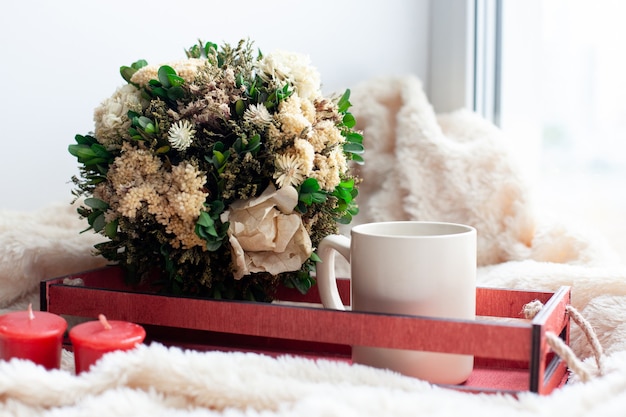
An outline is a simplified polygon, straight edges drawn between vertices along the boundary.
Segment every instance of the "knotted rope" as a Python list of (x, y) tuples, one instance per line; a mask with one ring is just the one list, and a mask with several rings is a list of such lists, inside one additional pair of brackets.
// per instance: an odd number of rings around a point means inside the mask
[[(581, 381), (585, 382), (591, 379), (589, 372), (585, 368), (582, 361), (578, 358), (571, 348), (554, 332), (549, 331), (545, 333), (547, 342), (554, 352), (566, 362), (571, 371), (575, 373), (580, 377)], [(565, 309), (566, 313), (581, 329), (592, 348), (599, 374), (602, 375), (604, 371), (602, 361), (603, 350), (596, 333), (588, 321), (572, 305), (567, 305)], [(533, 319), (544, 306), (539, 300), (535, 300), (524, 305), (522, 312), (526, 319)]]

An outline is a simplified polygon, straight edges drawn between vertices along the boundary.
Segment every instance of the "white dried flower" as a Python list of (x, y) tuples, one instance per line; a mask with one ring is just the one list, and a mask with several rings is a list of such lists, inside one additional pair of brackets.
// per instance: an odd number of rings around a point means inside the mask
[(311, 65), (310, 57), (302, 54), (278, 50), (267, 55), (257, 64), (260, 71), (260, 75), (264, 80), (269, 81), (273, 80), (281, 86), (287, 83), (291, 83), (300, 97), (307, 99), (312, 99), (321, 96), (321, 78), (319, 73), (316, 68)]
[(272, 116), (267, 109), (263, 104), (251, 104), (245, 111), (243, 116), (245, 121), (253, 124), (259, 127), (265, 127), (271, 123), (272, 123)]
[(141, 96), (141, 91), (132, 85), (128, 84), (117, 89), (111, 97), (104, 100), (94, 111), (95, 133), (98, 142), (110, 149), (120, 148), (122, 140), (131, 124), (127, 116), (128, 110), (140, 111), (146, 103)]
[(193, 128), (193, 125), (189, 121), (185, 120), (180, 120), (173, 124), (170, 128), (168, 132), (168, 139), (170, 143), (173, 148), (179, 151), (183, 151), (188, 148), (191, 144), (193, 140), (194, 136), (196, 132)]
[(272, 177), (276, 180), (276, 184), (281, 188), (288, 186), (298, 186), (305, 180), (304, 166), (301, 160), (296, 155), (290, 154), (283, 154), (276, 157), (276, 171)]

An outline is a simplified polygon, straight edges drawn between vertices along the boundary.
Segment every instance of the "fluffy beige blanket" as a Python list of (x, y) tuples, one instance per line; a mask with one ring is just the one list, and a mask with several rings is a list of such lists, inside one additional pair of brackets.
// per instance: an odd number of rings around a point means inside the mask
[[(315, 361), (297, 357), (272, 358), (256, 354), (184, 351), (156, 344), (105, 356), (90, 372), (74, 376), (71, 353), (64, 352), (63, 365), (60, 371), (47, 371), (26, 361), (0, 362), (0, 415), (33, 416), (117, 416), (140, 415), (163, 416), (449, 416), (453, 415), (476, 416), (623, 416), (626, 410), (626, 268), (617, 264), (602, 242), (548, 219), (531, 205), (529, 192), (513, 163), (505, 139), (497, 129), (466, 110), (436, 117), (415, 77), (373, 80), (356, 88), (353, 95), (354, 111), (365, 133), (368, 163), (362, 168), (361, 213), (356, 222), (393, 219), (447, 220), (475, 225), (480, 235), (478, 285), (527, 289), (553, 290), (564, 284), (572, 286), (572, 304), (591, 322), (605, 350), (603, 375), (598, 375), (589, 344), (574, 325), (571, 346), (594, 378), (583, 384), (574, 376), (568, 385), (545, 397), (525, 393), (519, 396), (463, 394), (383, 370), (323, 360)], [(91, 246), (100, 239), (90, 233), (78, 234), (84, 226), (69, 204), (49, 206), (33, 212), (0, 212), (0, 307), (5, 311), (25, 307), (29, 302), (38, 303), (38, 283), (42, 279), (81, 271), (105, 264), (102, 259), (91, 256)]]

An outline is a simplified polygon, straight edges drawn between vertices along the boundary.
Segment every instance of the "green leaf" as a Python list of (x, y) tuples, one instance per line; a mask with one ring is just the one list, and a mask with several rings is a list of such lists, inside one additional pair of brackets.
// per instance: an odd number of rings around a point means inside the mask
[(225, 160), (225, 157), (223, 153), (215, 150), (214, 149), (213, 153), (218, 166), (221, 166)]
[(87, 160), (95, 158), (96, 156), (95, 152), (89, 147), (87, 147), (84, 145), (70, 145), (69, 149), (71, 153), (75, 156), (79, 158), (79, 160)]
[(138, 70), (131, 67), (125, 66), (121, 66), (120, 69), (120, 73), (122, 77), (127, 83), (131, 83), (131, 79), (135, 72)]
[(93, 209), (103, 211), (107, 210), (110, 207), (107, 203), (102, 200), (92, 197), (90, 198), (86, 198), (84, 201), (85, 205)]
[(344, 152), (347, 152), (355, 154), (362, 154), (366, 151), (363, 145), (359, 143), (353, 142), (344, 142), (343, 144), (343, 148)]
[(95, 158), (91, 158), (83, 160), (84, 165), (87, 166), (91, 166), (101, 164), (108, 161), (104, 158), (93, 157)]
[(178, 86), (173, 86), (167, 90), (167, 96), (170, 100), (174, 101), (179, 100), (185, 97), (185, 91), (182, 87)]
[(311, 205), (313, 201), (313, 197), (312, 194), (306, 193), (308, 194), (301, 194), (299, 197), (299, 201), (300, 201), (307, 205)]
[(245, 105), (244, 101), (240, 99), (241, 100), (237, 100), (235, 104), (235, 110), (237, 115), (242, 117), (245, 111)]
[(352, 200), (352, 196), (350, 192), (344, 188), (336, 188), (332, 195), (334, 195), (339, 199), (349, 204)]
[(152, 120), (144, 116), (141, 116), (138, 118), (137, 119), (139, 126), (145, 129), (148, 125), (152, 124)]
[(200, 49), (199, 45), (196, 44), (191, 47), (186, 51), (188, 58), (199, 58), (202, 56), (202, 52)]
[(151, 123), (148, 123), (144, 129), (145, 132), (149, 134), (153, 134), (156, 133), (156, 126)]
[(155, 96), (164, 98), (167, 97), (167, 90), (162, 87), (158, 86), (160, 87), (155, 87), (151, 90), (152, 92)]
[(160, 82), (162, 86), (168, 88), (173, 86), (170, 81), (170, 76), (177, 76), (176, 72), (173, 67), (166, 65), (162, 65), (159, 69), (157, 73), (158, 77), (158, 81)]
[(350, 213), (346, 213), (345, 215), (340, 218), (336, 219), (337, 223), (342, 224), (350, 224), (352, 221), (352, 216)]
[(145, 60), (141, 59), (131, 64), (131, 66), (132, 68), (137, 70), (144, 67), (148, 65), (148, 62)]
[(354, 117), (351, 113), (346, 113), (343, 118), (343, 121), (342, 121), (344, 125), (345, 126), (350, 129), (355, 127), (356, 123), (356, 119)]
[(99, 214), (94, 220), (92, 226), (96, 232), (99, 232), (103, 230), (106, 225), (106, 223), (104, 215), (101, 211)]
[(172, 87), (178, 87), (184, 84), (185, 80), (181, 77), (175, 74), (168, 74), (167, 76), (169, 83)]
[(218, 45), (214, 43), (210, 42), (207, 42), (204, 47), (205, 54), (208, 56), (208, 55), (212, 54), (212, 50), (216, 52), (218, 51)]
[(214, 200), (209, 204), (210, 210), (210, 212), (215, 215), (217, 215), (221, 214), (224, 210), (225, 209), (225, 205), (223, 201), (219, 200)]
[(216, 251), (221, 247), (222, 243), (222, 241), (206, 241), (206, 246), (208, 251), (212, 252)]
[(308, 178), (301, 184), (300, 188), (300, 192), (307, 193), (311, 193), (320, 190), (320, 186), (318, 182), (315, 178)]
[(117, 234), (118, 223), (118, 219), (115, 219), (114, 221), (107, 223), (104, 229), (104, 234), (111, 239), (115, 238)]
[(76, 140), (77, 144), (84, 144), (89, 145), (95, 142), (95, 138), (92, 137), (87, 135), (88, 136), (85, 136), (77, 134), (75, 137), (75, 142)]
[(97, 157), (104, 158), (111, 156), (111, 153), (107, 150), (105, 146), (104, 146), (100, 144), (96, 143), (91, 145), (91, 149), (95, 153)]
[(315, 192), (311, 194), (312, 198), (312, 201), (315, 203), (322, 203), (326, 201), (327, 197), (327, 196), (325, 193)]
[(337, 104), (339, 113), (344, 113), (351, 107), (351, 103), (349, 102), (350, 94), (351, 93), (350, 89), (346, 89), (346, 90), (342, 96), (339, 100)]
[(89, 149), (88, 145), (80, 144), (71, 144), (69, 145), (68, 146), (68, 152), (72, 155), (76, 157), (79, 157), (79, 152), (82, 151), (80, 150), (85, 148)]
[(296, 277), (290, 277), (289, 281), (284, 283), (289, 287), (296, 288), (301, 294), (306, 294), (311, 287), (315, 284), (315, 280), (306, 272), (300, 272)]
[(242, 155), (248, 152), (252, 153), (253, 155), (257, 153), (260, 148), (261, 144), (261, 139), (259, 134), (257, 134), (252, 137), (247, 139), (244, 137), (238, 137), (233, 144), (233, 147), (238, 154)]
[(360, 155), (356, 154), (351, 154), (351, 160), (360, 165), (363, 165), (365, 161), (364, 160)]
[(244, 84), (244, 79), (242, 74), (240, 73), (239, 72), (236, 76), (236, 87), (239, 88)]
[(363, 137), (362, 134), (355, 132), (350, 132), (345, 135), (346, 139), (346, 141), (354, 143), (361, 143), (361, 145), (363, 141)]
[(253, 152), (257, 151), (260, 147), (260, 145), (261, 139), (259, 134), (257, 134), (251, 138), (250, 139), (247, 146), (247, 150), (251, 152)]
[(197, 222), (197, 224), (201, 226), (206, 227), (213, 225), (213, 221), (210, 216), (209, 213), (205, 212), (201, 212)]
[(351, 179), (341, 181), (339, 184), (339, 187), (350, 189), (351, 189), (354, 187), (355, 181), (353, 178), (349, 178)]

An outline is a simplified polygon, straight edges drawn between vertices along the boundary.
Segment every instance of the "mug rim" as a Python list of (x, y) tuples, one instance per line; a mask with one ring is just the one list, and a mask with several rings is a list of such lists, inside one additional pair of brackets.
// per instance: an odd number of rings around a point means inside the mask
[[(350, 232), (364, 236), (398, 238), (443, 238), (476, 233), (476, 229), (472, 226), (460, 223), (436, 221), (421, 221), (401, 220), (399, 221), (386, 221), (365, 223), (356, 225), (352, 227)], [(380, 226), (391, 225), (399, 225), (405, 225), (440, 226), (458, 230), (431, 234), (399, 234), (376, 232), (367, 230)]]

